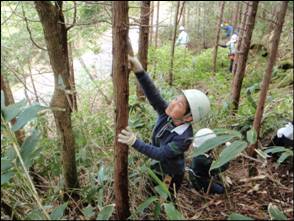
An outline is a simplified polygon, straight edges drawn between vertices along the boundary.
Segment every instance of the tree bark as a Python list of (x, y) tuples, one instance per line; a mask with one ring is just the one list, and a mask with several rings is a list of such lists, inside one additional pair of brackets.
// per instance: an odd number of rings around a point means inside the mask
[(159, 47), (158, 46), (158, 36), (159, 22), (159, 15), (160, 1), (157, 1), (157, 12), (156, 25), (155, 40), (155, 48)]
[(154, 11), (154, 1), (151, 1), (150, 16), (150, 22), (149, 37), (149, 43), (150, 47), (152, 45), (153, 35), (153, 27)]
[(239, 104), (241, 90), (242, 86), (242, 82), (244, 77), (248, 55), (250, 47), (251, 39), (255, 23), (255, 19), (258, 7), (258, 1), (251, 1), (251, 5), (249, 11), (248, 17), (246, 20), (246, 26), (245, 28), (246, 32), (244, 32), (244, 37), (241, 44), (240, 51), (236, 52), (238, 53), (238, 61), (236, 73), (233, 80), (232, 94), (233, 114), (237, 112)]
[[(242, 21), (241, 21), (238, 29), (239, 29), (238, 39), (237, 46), (237, 52), (235, 56), (236, 56), (234, 62), (232, 72), (233, 72), (233, 76), (235, 76), (239, 59), (239, 53), (242, 43), (244, 32), (246, 25), (246, 20), (248, 17), (248, 12), (249, 6), (246, 1), (245, 9), (243, 15), (244, 16), (239, 15), (242, 17)], [(242, 9), (242, 4), (241, 7)], [(232, 86), (233, 88), (233, 85)]]
[(67, 38), (67, 31), (64, 22), (64, 17), (62, 11), (62, 1), (55, 2), (55, 5), (47, 1), (35, 1), (35, 6), (39, 16), (42, 25), (50, 61), (54, 74), (55, 87), (53, 96), (49, 105), (52, 107), (57, 129), (59, 134), (62, 148), (62, 153), (63, 173), (65, 181), (65, 186), (66, 190), (79, 187), (75, 157), (75, 142), (71, 122), (72, 100), (67, 93), (72, 89), (69, 81), (70, 77)]
[(177, 4), (175, 16), (174, 24), (173, 41), (172, 39), (171, 52), (170, 64), (169, 75), (169, 81), (168, 81), (170, 86), (172, 86), (173, 80), (173, 68), (174, 54), (175, 46), (176, 36), (178, 21), (178, 16), (180, 5), (180, 1), (178, 1)]
[(113, 73), (114, 95), (115, 99), (115, 114), (116, 112), (115, 121), (115, 168), (114, 183), (115, 201), (117, 216), (118, 220), (124, 220), (128, 218), (130, 214), (129, 206), (128, 185), (128, 146), (117, 141), (118, 135), (128, 124), (128, 106), (129, 88), (128, 81), (129, 75), (127, 55), (128, 51), (128, 1), (112, 1), (112, 26), (113, 46), (112, 50), (113, 56), (113, 65), (112, 67)]
[[(149, 21), (150, 5), (150, 1), (142, 1), (141, 4), (141, 16), (140, 21), (141, 21), (139, 37), (138, 56), (139, 59), (145, 71), (146, 70), (147, 71), (148, 46), (149, 26), (148, 28)], [(136, 89), (137, 94), (137, 98), (140, 102), (145, 100), (144, 93), (138, 81), (136, 81), (137, 87), (137, 91)]]
[[(3, 91), (5, 98), (5, 106), (7, 106), (15, 103), (11, 89), (9, 83), (5, 78), (3, 74), (1, 72), (1, 90)], [(25, 133), (23, 129), (21, 129), (17, 131), (16, 130), (15, 134), (18, 144), (21, 146), (24, 141), (25, 135)], [(16, 119), (15, 118), (11, 120), (11, 123), (12, 125), (16, 123)]]
[[(273, 66), (275, 65), (278, 49), (281, 34), (287, 9), (288, 3), (288, 1), (283, 1), (280, 8), (279, 12), (277, 16), (277, 23), (274, 28), (273, 41), (272, 46), (270, 52), (270, 54), (266, 71), (263, 77), (260, 94), (259, 97), (259, 101), (257, 107), (253, 124), (253, 128), (255, 129), (257, 133), (257, 137), (259, 137), (261, 122), (263, 115), (264, 107), (268, 90), (272, 75)], [(256, 156), (256, 152), (254, 150), (257, 146), (257, 142), (249, 147), (248, 152), (249, 156), (254, 157)]]
[(238, 19), (240, 7), (240, 3), (238, 0), (236, 3), (236, 7), (232, 23), (233, 24), (234, 32), (237, 28)]
[(69, 80), (72, 91), (72, 106), (74, 111), (78, 111), (77, 100), (77, 94), (75, 84), (74, 67), (73, 64), (72, 45), (72, 42), (68, 42), (68, 49), (69, 65), (70, 76)]
[(215, 43), (213, 55), (213, 70), (212, 70), (214, 74), (216, 71), (216, 67), (217, 55), (219, 39), (221, 26), (222, 21), (223, 17), (224, 8), (225, 4), (225, 1), (222, 1), (220, 9), (220, 15), (219, 20), (217, 26), (217, 33)]

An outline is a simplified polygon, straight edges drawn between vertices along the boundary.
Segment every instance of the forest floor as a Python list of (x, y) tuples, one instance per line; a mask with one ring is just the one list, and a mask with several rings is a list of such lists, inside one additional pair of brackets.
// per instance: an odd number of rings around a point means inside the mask
[(233, 212), (239, 213), (256, 219), (270, 219), (268, 212), (268, 205), (271, 203), (281, 208), (287, 217), (293, 217), (293, 164), (284, 164), (277, 168), (275, 163), (269, 160), (266, 165), (254, 162), (254, 165), (257, 167), (259, 174), (253, 177), (248, 177), (248, 172), (247, 171), (249, 160), (240, 157), (233, 161), (232, 162), (230, 168), (225, 172), (224, 176), (229, 177), (232, 183), (227, 189), (227, 194), (219, 195), (209, 195), (195, 191), (187, 181), (184, 184), (182, 188), (179, 192), (177, 205), (184, 216), (188, 219), (213, 220), (225, 220)]

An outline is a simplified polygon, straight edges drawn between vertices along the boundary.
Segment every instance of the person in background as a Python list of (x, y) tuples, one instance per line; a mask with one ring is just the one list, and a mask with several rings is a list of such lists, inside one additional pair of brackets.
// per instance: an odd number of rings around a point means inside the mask
[(188, 47), (189, 39), (188, 33), (186, 32), (184, 26), (180, 26), (179, 30), (180, 32), (180, 33), (177, 39), (175, 44), (178, 46), (181, 46), (186, 48)]
[(226, 38), (229, 39), (230, 39), (233, 34), (234, 29), (233, 26), (229, 25), (229, 23), (227, 22), (223, 22), (225, 23), (221, 24), (221, 27), (224, 31), (225, 29), (226, 34)]
[(185, 90), (169, 103), (165, 101), (149, 76), (145, 71), (137, 58), (129, 56), (128, 58), (133, 72), (135, 73), (136, 77), (142, 88), (146, 97), (158, 115), (156, 123), (152, 133), (151, 144), (144, 142), (135, 135), (128, 127), (122, 130), (118, 137), (118, 141), (133, 147), (133, 148), (150, 158), (154, 160), (151, 168), (162, 181), (167, 184), (171, 193), (178, 191), (181, 185), (184, 176), (185, 168), (185, 158), (184, 154), (188, 149), (193, 139), (193, 131), (191, 123), (193, 121), (197, 122), (204, 118), (210, 110), (210, 103), (208, 97), (202, 92), (195, 89)]
[(238, 37), (237, 33), (233, 33), (233, 34), (230, 39), (225, 45), (220, 44), (218, 45), (225, 48), (229, 48), (229, 52), (228, 57), (230, 61), (229, 68), (229, 70), (232, 74), (233, 66), (233, 65), (235, 61), (237, 49), (237, 45)]

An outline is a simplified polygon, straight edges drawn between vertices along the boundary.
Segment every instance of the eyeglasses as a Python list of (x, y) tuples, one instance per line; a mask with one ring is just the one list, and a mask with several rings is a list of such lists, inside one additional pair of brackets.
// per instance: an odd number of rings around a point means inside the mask
[(173, 123), (172, 125), (171, 119), (168, 119), (168, 121), (160, 130), (156, 135), (155, 138), (157, 139), (162, 138), (165, 132), (171, 132), (174, 128)]

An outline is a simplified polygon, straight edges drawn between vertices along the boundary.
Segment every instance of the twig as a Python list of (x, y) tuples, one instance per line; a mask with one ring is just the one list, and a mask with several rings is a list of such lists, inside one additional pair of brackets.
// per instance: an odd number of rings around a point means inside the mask
[(66, 31), (69, 31), (73, 26), (74, 28), (74, 26), (76, 23), (76, 18), (77, 10), (76, 1), (73, 1), (74, 5), (74, 15), (72, 24), (66, 28)]
[(31, 40), (34, 45), (38, 48), (42, 50), (46, 51), (48, 50), (38, 45), (34, 40), (32, 36), (31, 30), (30, 30), (27, 19), (25, 15), (25, 12), (22, 4), (22, 9), (24, 20), (26, 24), (26, 28), (29, 34)]
[(18, 2), (15, 8), (8, 17), (8, 18), (1, 23), (1, 26), (5, 24), (11, 17), (13, 14), (17, 14), (15, 12), (19, 4), (19, 2)]

